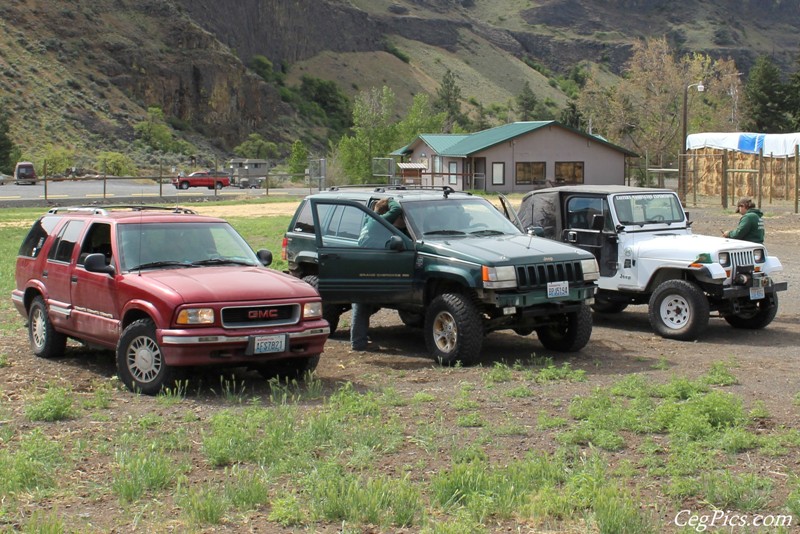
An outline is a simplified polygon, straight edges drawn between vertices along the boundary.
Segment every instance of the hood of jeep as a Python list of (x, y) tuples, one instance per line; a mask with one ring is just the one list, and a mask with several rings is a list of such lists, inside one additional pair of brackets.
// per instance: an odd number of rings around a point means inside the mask
[(576, 247), (540, 237), (532, 237), (521, 235), (505, 235), (486, 237), (464, 237), (430, 240), (426, 241), (424, 247), (428, 253), (432, 253), (447, 258), (455, 258), (476, 263), (493, 265), (504, 264), (525, 264), (555, 261), (565, 261), (589, 258), (593, 258), (592, 254)]
[[(130, 282), (149, 285), (148, 291), (176, 296), (185, 303), (209, 303), (220, 302), (229, 303), (247, 301), (270, 301), (303, 299), (317, 296), (316, 290), (302, 280), (267, 268), (232, 266), (206, 267), (143, 271), (140, 280)], [(138, 274), (130, 273), (127, 278), (139, 277)]]
[(699, 254), (706, 253), (710, 254), (721, 251), (749, 250), (760, 245), (743, 241), (719, 237), (693, 234), (688, 235), (684, 234), (677, 235), (666, 233), (660, 234), (651, 234), (642, 240), (642, 234), (629, 235), (629, 239), (626, 244), (621, 246), (632, 249), (635, 257), (642, 259), (678, 259), (692, 261), (696, 259)]

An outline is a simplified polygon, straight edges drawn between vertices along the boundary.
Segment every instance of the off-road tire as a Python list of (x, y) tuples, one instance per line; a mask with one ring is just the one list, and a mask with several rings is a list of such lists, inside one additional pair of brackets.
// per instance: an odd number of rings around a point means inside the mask
[(651, 296), (649, 303), (649, 320), (654, 331), (659, 335), (665, 338), (688, 341), (695, 340), (708, 325), (710, 308), (708, 301), (701, 289), (694, 283), (684, 280), (669, 280), (658, 286)]
[[(323, 301), (322, 307), (323, 317), (329, 324), (330, 330), (330, 336), (333, 336), (338, 327), (341, 314), (345, 312), (348, 308), (348, 306), (340, 304), (327, 304)], [(301, 279), (318, 290), (318, 275), (307, 275)]]
[(536, 331), (538, 337), (543, 346), (547, 349), (562, 352), (575, 352), (581, 350), (588, 342), (591, 336), (593, 326), (592, 313), (588, 305), (582, 305), (578, 311), (562, 314), (554, 324), (539, 328)]
[(761, 299), (756, 305), (758, 310), (751, 312), (744, 312), (734, 315), (725, 316), (724, 318), (732, 327), (740, 329), (750, 329), (754, 330), (763, 328), (770, 324), (775, 317), (778, 311), (778, 294), (773, 295), (774, 303), (770, 305), (768, 299)]
[(469, 365), (475, 363), (479, 357), (483, 338), (482, 322), (475, 304), (467, 297), (458, 293), (445, 293), (435, 297), (428, 307), (425, 318), (424, 334), (428, 351), (432, 358), (442, 365), (453, 365), (460, 361), (463, 365)]
[(591, 306), (592, 310), (599, 313), (608, 314), (613, 314), (622, 312), (628, 307), (628, 303), (611, 300), (600, 295), (596, 295), (593, 303)]
[(57, 332), (54, 328), (49, 318), (44, 300), (40, 295), (33, 299), (28, 314), (28, 331), (31, 348), (35, 356), (43, 358), (55, 358), (63, 356), (65, 350), (67, 338), (64, 334)]
[(415, 328), (419, 328), (423, 327), (425, 322), (425, 318), (424, 314), (405, 311), (403, 310), (398, 310), (399, 317), (403, 324), (409, 327)]
[(273, 379), (290, 382), (296, 380), (301, 380), (305, 378), (308, 373), (312, 373), (316, 368), (320, 360), (320, 354), (310, 356), (289, 358), (267, 362), (259, 365), (255, 367), (261, 376), (268, 380)]
[(148, 395), (156, 395), (165, 388), (173, 385), (177, 373), (174, 368), (166, 364), (160, 347), (157, 342), (155, 325), (151, 319), (139, 319), (126, 327), (119, 340), (116, 351), (117, 367), (117, 372), (120, 379), (131, 391)]

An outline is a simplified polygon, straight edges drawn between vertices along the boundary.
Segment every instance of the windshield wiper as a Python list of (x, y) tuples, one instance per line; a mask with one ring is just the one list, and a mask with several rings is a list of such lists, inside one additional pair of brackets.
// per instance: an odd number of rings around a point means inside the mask
[(209, 259), (201, 260), (192, 262), (191, 265), (195, 266), (204, 265), (217, 265), (230, 264), (248, 266), (252, 266), (256, 264), (246, 261), (227, 258), (211, 258)]
[(166, 261), (155, 261), (142, 264), (139, 265), (130, 269), (132, 271), (152, 268), (165, 267), (173, 267), (177, 266), (186, 267), (191, 267), (191, 264), (183, 262), (172, 260)]
[(442, 230), (437, 230), (425, 232), (423, 235), (466, 235), (465, 232), (456, 230), (450, 230), (440, 229)]
[(481, 229), (483, 230), (478, 230), (470, 232), (471, 235), (503, 235), (506, 233), (498, 230), (488, 229)]

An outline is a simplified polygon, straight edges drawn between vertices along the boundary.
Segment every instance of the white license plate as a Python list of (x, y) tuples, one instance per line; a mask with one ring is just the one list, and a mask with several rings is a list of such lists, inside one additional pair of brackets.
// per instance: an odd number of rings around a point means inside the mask
[(253, 353), (258, 354), (284, 352), (286, 345), (286, 335), (280, 334), (282, 335), (276, 335), (254, 336), (253, 341)]
[(765, 291), (763, 287), (749, 287), (750, 296), (750, 300), (757, 300), (765, 298)]
[(569, 296), (569, 285), (567, 281), (560, 281), (558, 282), (551, 282), (547, 284), (547, 297), (550, 298), (565, 297)]

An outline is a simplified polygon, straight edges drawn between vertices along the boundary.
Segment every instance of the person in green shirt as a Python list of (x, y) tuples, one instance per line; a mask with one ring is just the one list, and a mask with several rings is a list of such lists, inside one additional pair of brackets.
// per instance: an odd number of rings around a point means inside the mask
[(723, 236), (730, 238), (764, 244), (765, 228), (762, 211), (757, 208), (752, 200), (747, 197), (742, 197), (737, 204), (737, 210), (742, 216), (736, 228), (728, 231), (723, 231)]

